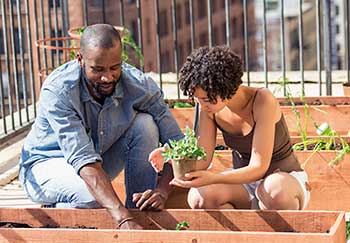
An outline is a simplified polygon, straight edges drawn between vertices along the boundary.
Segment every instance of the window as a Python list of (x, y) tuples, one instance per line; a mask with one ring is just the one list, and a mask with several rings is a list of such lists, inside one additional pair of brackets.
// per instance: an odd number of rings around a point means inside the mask
[(208, 33), (204, 32), (200, 34), (199, 38), (199, 42), (200, 46), (204, 46), (208, 44)]
[(49, 4), (50, 8), (54, 8), (55, 5), (57, 9), (58, 8), (60, 7), (60, 0), (49, 0)]
[(277, 9), (279, 6), (278, 1), (276, 0), (270, 0), (266, 2), (266, 10), (268, 11)]
[(220, 41), (219, 32), (218, 27), (214, 27), (212, 31), (213, 43), (214, 47), (216, 45), (219, 45)]
[(147, 44), (151, 44), (152, 40), (151, 35), (152, 34), (151, 27), (151, 22), (149, 18), (147, 18), (145, 23), (146, 27), (146, 40)]
[(183, 44), (179, 44), (178, 49), (178, 62), (179, 66), (183, 66), (182, 65), (184, 61), (184, 46)]
[[(51, 41), (51, 46), (60, 47), (64, 46), (63, 45), (63, 41)], [(62, 35), (62, 30), (58, 30), (58, 36), (55, 35), (55, 30), (53, 29), (51, 29), (51, 37), (53, 38), (57, 37), (61, 37)]]
[(138, 34), (138, 27), (137, 22), (138, 21), (135, 20), (131, 21), (131, 34), (137, 45), (138, 43), (139, 45)]
[(191, 39), (188, 39), (187, 42), (187, 52), (188, 54), (191, 53), (192, 49), (191, 43)]
[(164, 73), (169, 72), (170, 70), (170, 54), (168, 50), (164, 52), (161, 55), (161, 72)]
[(184, 7), (185, 5), (185, 21), (186, 25), (189, 25), (190, 23), (190, 14), (189, 3), (190, 2), (186, 1)]
[(207, 14), (207, 7), (206, 3), (203, 2), (203, 0), (198, 0), (197, 3), (198, 15), (198, 19), (200, 19), (204, 18)]
[(336, 24), (336, 34), (339, 34), (340, 32), (340, 28), (339, 24)]
[(222, 39), (223, 43), (226, 42), (226, 23), (224, 23), (226, 22), (222, 23), (221, 27)]
[(211, 9), (214, 14), (219, 8), (217, 4), (219, 4), (219, 2), (217, 1), (212, 1), (211, 4), (212, 9)]
[(182, 27), (182, 22), (181, 5), (178, 4), (176, 7), (176, 25), (177, 29), (181, 29)]
[[(15, 47), (15, 51), (17, 54), (20, 53), (20, 44), (19, 35), (18, 28), (15, 28), (14, 31), (14, 37)], [(23, 45), (22, 43), (23, 47), (26, 47)], [(24, 50), (23, 50), (24, 52), (26, 51)]]
[(335, 12), (336, 16), (338, 16), (340, 11), (339, 12), (339, 7), (337, 4), (335, 7)]
[(2, 30), (0, 27), (0, 54), (4, 54), (5, 50), (4, 51), (4, 46), (3, 35)]
[(233, 38), (237, 38), (238, 36), (238, 30), (237, 19), (238, 18), (234, 17), (232, 18), (231, 19), (231, 29), (232, 27), (231, 35)]
[(160, 36), (164, 36), (168, 34), (168, 25), (167, 16), (167, 12), (168, 11), (164, 10), (159, 13), (159, 30), (160, 28), (159, 32)]

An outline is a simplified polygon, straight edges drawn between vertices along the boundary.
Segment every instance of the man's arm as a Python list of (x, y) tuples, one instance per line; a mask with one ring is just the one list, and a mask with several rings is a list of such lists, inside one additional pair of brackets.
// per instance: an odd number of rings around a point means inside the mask
[[(79, 172), (80, 176), (82, 177), (91, 193), (102, 207), (106, 208), (115, 220), (118, 225), (122, 222), (121, 227), (125, 229), (142, 229), (142, 227), (132, 220), (131, 214), (129, 212), (124, 206), (114, 191), (108, 177), (104, 171), (100, 162), (88, 164), (81, 168)], [(126, 219), (130, 219), (123, 223), (122, 223)]]
[(164, 209), (165, 205), (166, 202), (172, 190), (173, 186), (168, 184), (170, 183), (170, 182), (173, 178), (172, 166), (168, 163), (166, 163), (162, 172), (162, 176), (159, 179), (156, 189), (152, 190), (151, 189), (144, 191), (146, 192), (138, 193), (134, 193), (133, 197), (133, 201), (136, 202), (136, 206), (140, 208), (140, 210), (160, 210)]
[(41, 93), (41, 99), (51, 101), (43, 106), (43, 111), (47, 119), (57, 138), (57, 142), (63, 154), (67, 161), (80, 175), (85, 182), (90, 192), (101, 206), (107, 208), (118, 225), (122, 222), (122, 228), (133, 228), (138, 229), (141, 227), (131, 220), (123, 222), (130, 216), (128, 210), (123, 206), (113, 189), (108, 177), (103, 170), (99, 161), (103, 160), (100, 155), (95, 152), (93, 142), (86, 132), (85, 128), (81, 119), (77, 112), (69, 102), (69, 97), (64, 97), (49, 89), (43, 89)]

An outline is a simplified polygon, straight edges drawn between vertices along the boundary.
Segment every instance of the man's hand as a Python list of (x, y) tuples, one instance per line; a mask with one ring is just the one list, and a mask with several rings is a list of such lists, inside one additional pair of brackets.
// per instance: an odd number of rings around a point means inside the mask
[(148, 210), (159, 211), (163, 209), (164, 209), (165, 203), (168, 197), (168, 195), (160, 190), (158, 189), (153, 190), (149, 189), (142, 193), (134, 193), (133, 196), (133, 202), (136, 202), (136, 206), (142, 210)]

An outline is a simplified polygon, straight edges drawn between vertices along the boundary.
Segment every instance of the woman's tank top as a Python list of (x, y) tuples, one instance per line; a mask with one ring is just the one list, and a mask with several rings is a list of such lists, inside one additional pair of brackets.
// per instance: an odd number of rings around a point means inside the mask
[[(272, 173), (277, 169), (285, 172), (298, 171), (302, 170), (298, 161), (293, 153), (289, 134), (287, 125), (284, 118), (283, 113), (281, 118), (275, 125), (275, 134), (273, 151), (270, 165), (264, 177)], [(222, 129), (216, 120), (214, 115), (214, 121), (216, 125), (222, 132), (225, 144), (233, 150), (232, 154), (233, 158), (233, 166), (235, 169), (247, 166), (250, 160), (252, 147), (252, 143), (255, 127), (256, 122), (255, 122), (253, 110), (252, 111), (252, 115), (254, 123), (253, 127), (249, 134), (244, 136), (236, 135), (231, 134)], [(255, 94), (253, 98), (253, 104), (254, 104), (257, 93), (259, 89), (257, 89)]]

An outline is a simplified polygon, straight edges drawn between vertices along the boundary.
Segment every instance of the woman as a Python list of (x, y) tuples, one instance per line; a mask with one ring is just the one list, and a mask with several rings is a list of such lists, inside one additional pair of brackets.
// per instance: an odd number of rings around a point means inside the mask
[[(224, 208), (228, 206), (243, 209), (253, 208), (268, 209), (303, 209), (308, 205), (310, 194), (307, 185), (308, 178), (306, 173), (302, 170), (292, 150), (287, 126), (277, 100), (268, 89), (242, 86), (243, 67), (241, 60), (232, 50), (224, 46), (218, 46), (212, 48), (202, 47), (193, 51), (187, 59), (180, 72), (179, 83), (183, 94), (196, 99), (200, 106), (200, 113), (198, 133), (199, 145), (203, 147), (207, 153), (207, 160), (203, 162), (198, 170), (187, 174), (188, 181), (174, 179), (171, 184), (182, 187), (189, 188), (188, 202), (191, 208)], [(233, 149), (233, 169), (219, 173), (207, 170), (212, 160), (216, 142), (217, 129), (221, 130), (226, 145)], [(157, 171), (161, 170), (164, 162), (160, 154), (164, 147), (151, 152), (149, 160)]]

